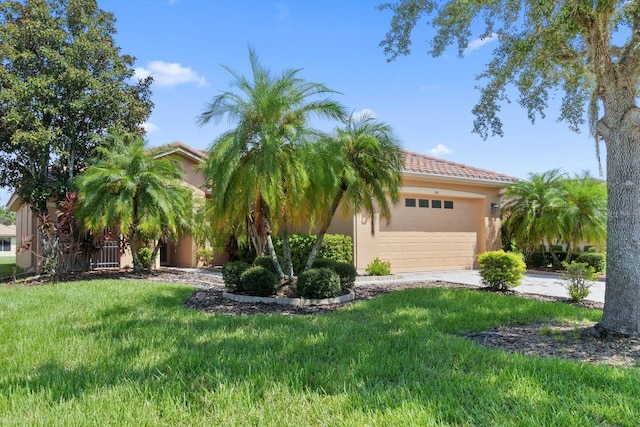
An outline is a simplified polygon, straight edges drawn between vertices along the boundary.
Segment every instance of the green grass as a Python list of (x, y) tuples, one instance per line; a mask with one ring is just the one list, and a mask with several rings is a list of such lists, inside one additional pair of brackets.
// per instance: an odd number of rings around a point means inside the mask
[[(0, 278), (11, 276), (15, 273), (13, 270), (16, 264), (16, 259), (15, 255), (13, 256), (0, 256)], [(16, 274), (22, 272), (22, 269), (17, 268)]]
[(182, 304), (192, 291), (190, 287), (129, 281), (95, 281), (0, 289), (0, 425), (118, 425), (145, 426), (168, 425), (298, 426), (431, 425), (640, 425), (640, 371), (510, 354), (473, 343), (458, 335), (505, 324), (552, 320), (597, 321), (602, 313), (557, 303), (547, 303), (475, 291), (443, 289), (414, 289), (393, 293), (319, 317), (210, 315), (185, 309)]

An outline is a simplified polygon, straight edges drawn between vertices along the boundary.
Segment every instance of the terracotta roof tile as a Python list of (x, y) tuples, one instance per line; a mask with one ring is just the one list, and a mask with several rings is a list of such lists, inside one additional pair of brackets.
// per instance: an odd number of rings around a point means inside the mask
[(16, 225), (6, 225), (0, 224), (0, 236), (16, 236)]
[(439, 175), (447, 177), (458, 177), (462, 178), (484, 180), (508, 183), (518, 181), (518, 178), (483, 169), (481, 169), (445, 160), (408, 151), (404, 151), (405, 155), (404, 170), (410, 172)]

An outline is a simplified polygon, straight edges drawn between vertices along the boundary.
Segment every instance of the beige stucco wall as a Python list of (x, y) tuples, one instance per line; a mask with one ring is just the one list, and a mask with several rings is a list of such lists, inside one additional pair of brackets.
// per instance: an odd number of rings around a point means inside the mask
[[(390, 262), (393, 273), (417, 271), (463, 269), (477, 268), (476, 258), (479, 253), (500, 248), (500, 224), (499, 213), (491, 211), (491, 204), (500, 202), (500, 187), (480, 183), (476, 185), (469, 183), (461, 184), (406, 175), (403, 180), (400, 203), (393, 208), (391, 221), (388, 225), (384, 223), (375, 225), (375, 234), (371, 234), (370, 220), (357, 215), (355, 223), (356, 229), (356, 268), (360, 271), (364, 271), (369, 263), (377, 257)], [(454, 209), (432, 208), (431, 200), (453, 201)], [(417, 207), (405, 207), (405, 198), (415, 198)], [(429, 199), (429, 208), (419, 208), (418, 199)]]

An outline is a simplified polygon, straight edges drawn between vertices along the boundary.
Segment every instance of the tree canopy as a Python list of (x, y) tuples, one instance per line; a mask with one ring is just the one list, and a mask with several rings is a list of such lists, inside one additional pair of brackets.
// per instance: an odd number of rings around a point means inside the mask
[(557, 91), (563, 94), (558, 118), (576, 132), (587, 121), (597, 142), (604, 141), (607, 149), (606, 170), (608, 198), (607, 239), (607, 281), (604, 313), (598, 331), (640, 335), (640, 212), (640, 110), (637, 105), (640, 74), (640, 2), (625, 0), (567, 0), (547, 1), (525, 0), (464, 1), (454, 0), (401, 0), (379, 6), (393, 13), (389, 31), (381, 44), (389, 60), (410, 53), (412, 30), (424, 20), (435, 31), (431, 40), (430, 55), (439, 56), (452, 44), (457, 45), (459, 56), (463, 54), (472, 37), (497, 38), (498, 45), (484, 71), (477, 76), (481, 80), (480, 99), (473, 110), (476, 117), (473, 129), (485, 139), (490, 135), (502, 135), (502, 123), (499, 117), (501, 103), (509, 101), (511, 87), (517, 90), (519, 103), (532, 121), (544, 115), (550, 99)]
[(343, 107), (329, 96), (335, 92), (324, 85), (307, 81), (299, 76), (301, 69), (289, 69), (276, 74), (261, 64), (254, 51), (250, 49), (249, 53), (252, 75), (248, 78), (235, 72), (228, 67), (223, 67), (232, 74), (236, 91), (226, 91), (214, 97), (197, 119), (201, 125), (225, 117), (236, 126), (218, 138), (211, 147), (204, 171), (205, 179), (212, 189), (212, 222), (216, 228), (230, 220), (246, 224), (257, 254), (262, 254), (266, 244), (280, 278), (284, 277), (277, 260), (271, 238), (272, 233), (280, 230), (283, 237), (287, 275), (293, 274), (291, 259), (286, 253), (288, 249), (287, 227), (291, 221), (296, 221), (304, 210), (300, 204), (309, 180), (309, 176), (305, 167), (305, 146), (319, 134), (309, 127), (309, 119), (316, 117), (328, 119), (338, 119), (344, 116)]
[(114, 126), (129, 131), (140, 132), (139, 126), (149, 116), (152, 106), (149, 86), (152, 80), (132, 81), (134, 57), (121, 54), (114, 41), (115, 19), (113, 15), (98, 8), (96, 0), (26, 0), (22, 1), (5, 1), (0, 4), (0, 51), (2, 65), (0, 72), (0, 185), (16, 190), (19, 196), (35, 210), (43, 213), (46, 209), (46, 201), (52, 197), (61, 198), (70, 187), (76, 174), (84, 169), (93, 151), (104, 140), (94, 137), (104, 135), (107, 129)]
[(126, 243), (131, 249), (135, 271), (141, 271), (142, 267), (150, 269), (150, 265), (141, 265), (137, 252), (143, 245), (152, 248), (151, 263), (155, 260), (161, 240), (176, 239), (189, 228), (193, 209), (193, 194), (191, 190), (180, 185), (184, 172), (179, 161), (153, 150), (146, 150), (144, 141), (141, 136), (110, 133), (106, 138), (109, 143), (97, 148), (96, 162), (77, 178), (80, 200), (79, 217), (86, 229), (101, 233), (106, 229), (118, 229), (126, 238)]

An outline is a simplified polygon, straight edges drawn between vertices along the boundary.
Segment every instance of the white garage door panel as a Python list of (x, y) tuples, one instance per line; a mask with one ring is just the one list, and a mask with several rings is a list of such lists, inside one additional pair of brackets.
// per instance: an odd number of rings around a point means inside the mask
[(430, 271), (452, 269), (471, 269), (475, 260), (477, 241), (477, 234), (473, 232), (380, 232), (380, 259), (391, 261), (392, 272)]

